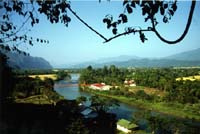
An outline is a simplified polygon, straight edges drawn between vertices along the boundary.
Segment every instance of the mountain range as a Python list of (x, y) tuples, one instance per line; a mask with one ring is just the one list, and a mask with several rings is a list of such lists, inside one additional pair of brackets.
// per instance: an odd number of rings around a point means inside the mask
[(8, 58), (8, 65), (13, 68), (24, 69), (51, 69), (52, 67), (49, 62), (44, 59), (45, 58), (37, 57), (29, 56), (22, 54), (11, 52), (8, 52), (4, 53)]
[(115, 65), (119, 67), (173, 67), (171, 66), (177, 67), (181, 67), (200, 66), (200, 48), (196, 49), (185, 52), (180, 53), (162, 58), (140, 58), (142, 57), (124, 55), (116, 57), (108, 58), (104, 58), (96, 60), (90, 62), (86, 62), (70, 66), (70, 68), (84, 68), (90, 65), (91, 65), (96, 68), (105, 66), (105, 65), (109, 66), (110, 65)]

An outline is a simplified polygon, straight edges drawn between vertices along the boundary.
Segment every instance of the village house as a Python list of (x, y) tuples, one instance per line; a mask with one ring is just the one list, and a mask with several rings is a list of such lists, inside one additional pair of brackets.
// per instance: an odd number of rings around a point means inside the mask
[(92, 84), (88, 87), (95, 90), (101, 90), (102, 91), (109, 90), (113, 87), (109, 85), (107, 85), (104, 83), (94, 83), (96, 84)]
[(125, 133), (130, 133), (134, 130), (138, 129), (138, 125), (135, 124), (130, 122), (130, 121), (124, 119), (120, 119), (117, 123), (117, 129)]
[(136, 84), (134, 80), (125, 80), (124, 83), (126, 86), (131, 86), (132, 87), (136, 86)]

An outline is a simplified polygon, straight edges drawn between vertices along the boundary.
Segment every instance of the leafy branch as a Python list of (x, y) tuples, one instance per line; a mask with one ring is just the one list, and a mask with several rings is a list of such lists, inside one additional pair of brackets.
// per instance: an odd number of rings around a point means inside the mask
[(151, 17), (151, 21), (153, 29), (152, 28), (153, 33), (154, 31), (155, 33), (160, 40), (166, 43), (171, 44), (175, 44), (183, 40), (187, 33), (188, 33), (190, 25), (191, 25), (193, 14), (195, 8), (196, 0), (193, 0), (191, 6), (189, 15), (185, 29), (181, 36), (177, 39), (173, 41), (168, 40), (161, 36), (157, 30), (156, 29), (155, 21), (154, 16)]
[[(72, 10), (70, 6), (68, 6), (68, 8), (76, 18), (80, 21), (87, 27), (103, 39), (104, 39), (104, 43), (106, 43), (121, 36), (127, 35), (133, 33), (133, 34), (138, 33), (139, 33), (140, 39), (143, 43), (147, 40), (148, 40), (145, 35), (144, 32), (154, 32), (160, 40), (166, 43), (171, 44), (175, 44), (183, 40), (187, 33), (188, 33), (196, 3), (196, 0), (193, 0), (192, 3), (189, 14), (189, 18), (188, 18), (186, 27), (183, 33), (179, 38), (174, 41), (172, 41), (168, 40), (161, 36), (157, 30), (156, 29), (156, 25), (157, 27), (158, 23), (155, 17), (155, 16), (158, 12), (162, 17), (163, 15), (163, 22), (167, 24), (177, 10), (177, 0), (168, 2), (162, 1), (155, 1), (151, 0), (147, 1), (133, 0), (124, 0), (123, 5), (125, 7), (124, 12), (119, 15), (119, 19), (115, 21), (113, 21), (113, 19), (112, 15), (106, 15), (103, 21), (107, 26), (107, 29), (112, 29), (112, 32), (115, 36), (108, 38), (107, 38), (102, 34), (93, 28), (83, 20)], [(131, 14), (134, 12), (134, 8), (136, 8), (136, 6), (142, 7), (141, 8), (143, 17), (144, 16), (146, 16), (144, 20), (146, 22), (150, 20), (152, 25), (153, 26), (146, 28), (148, 29), (137, 29), (129, 27), (127, 28), (129, 29), (124, 31), (126, 32), (118, 33), (118, 28), (117, 30), (118, 25), (123, 24), (128, 22), (128, 18), (126, 13)]]

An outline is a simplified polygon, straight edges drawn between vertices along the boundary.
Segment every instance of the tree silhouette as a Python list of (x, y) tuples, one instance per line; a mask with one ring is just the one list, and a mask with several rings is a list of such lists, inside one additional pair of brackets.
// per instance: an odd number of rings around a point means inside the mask
[[(4, 50), (11, 51), (17, 51), (17, 52), (26, 54), (26, 52), (24, 52), (18, 49), (18, 45), (22, 44), (22, 43), (31, 45), (31, 46), (36, 42), (45, 43), (49, 43), (49, 41), (47, 40), (42, 39), (38, 38), (35, 39), (32, 37), (27, 36), (27, 33), (31, 30), (27, 29), (26, 25), (30, 24), (32, 27), (36, 24), (39, 23), (39, 19), (38, 14), (45, 14), (48, 20), (52, 23), (62, 23), (67, 26), (71, 19), (68, 17), (66, 8), (67, 9), (69, 5), (70, 4), (66, 1), (57, 1), (53, 0), (51, 1), (47, 0), (41, 1), (34, 1), (32, 0), (28, 1), (24, 1), (20, 0), (18, 1), (1, 1), (0, 4), (0, 12), (2, 13), (0, 16), (1, 19), (0, 24), (0, 48)], [(20, 25), (13, 21), (14, 17), (18, 17), (23, 19), (25, 21), (20, 24)]]
[[(187, 33), (191, 24), (192, 18), (196, 3), (196, 0), (193, 0), (191, 6), (188, 19), (187, 18), (187, 23), (184, 31), (179, 38), (173, 41), (168, 40), (161, 36), (157, 28), (158, 22), (156, 16), (161, 15), (164, 23), (168, 23), (169, 21), (175, 13), (177, 9), (177, 0), (168, 1), (152, 0), (144, 1), (146, 0), (124, 0), (123, 3), (124, 8), (124, 12), (120, 14), (118, 19), (114, 21), (113, 16), (111, 15), (106, 15), (103, 19), (103, 23), (105, 23), (108, 29), (111, 29), (114, 36), (109, 38), (106, 37), (91, 26), (76, 13), (72, 8), (69, 1), (65, 0), (53, 0), (33, 1), (35, 0), (25, 1), (20, 0), (18, 1), (1, 1), (0, 4), (0, 48), (9, 51), (16, 51), (20, 53), (23, 52), (18, 49), (19, 44), (28, 44), (32, 46), (35, 42), (45, 43), (49, 43), (49, 41), (44, 39), (29, 37), (27, 34), (30, 30), (26, 28), (29, 23), (32, 27), (40, 21), (38, 15), (39, 14), (44, 14), (51, 23), (63, 23), (67, 27), (72, 18), (68, 15), (68, 11), (72, 13), (75, 17), (87, 27), (101, 38), (103, 39), (105, 43), (124, 35), (139, 33), (140, 40), (144, 43), (147, 39), (144, 32), (154, 32), (160, 40), (166, 43), (171, 44), (175, 44), (183, 40)], [(136, 7), (139, 7), (142, 11), (142, 16), (144, 16), (144, 22), (150, 21), (151, 25), (146, 28), (136, 28), (133, 26), (126, 27), (124, 32), (118, 34), (118, 26), (122, 24), (127, 23), (130, 19), (128, 14), (133, 14)], [(13, 21), (13, 16), (23, 18), (23, 23), (22, 21), (20, 25)], [(22, 53), (26, 54), (25, 52)], [(98, 1), (101, 2), (101, 0)]]
[[(114, 39), (123, 35), (128, 35), (126, 34), (134, 33), (134, 34), (138, 32), (140, 37), (140, 40), (144, 43), (147, 39), (144, 34), (144, 32), (148, 32), (150, 31), (155, 33), (160, 40), (166, 43), (171, 44), (175, 44), (183, 40), (187, 33), (189, 29), (191, 23), (194, 10), (195, 9), (196, 1), (194, 0), (192, 2), (190, 11), (186, 26), (184, 31), (180, 37), (173, 41), (168, 40), (161, 36), (159, 32), (156, 28), (156, 27), (158, 24), (158, 22), (155, 16), (160, 13), (160, 14), (163, 18), (163, 22), (167, 24), (177, 10), (177, 0), (173, 1), (157, 1), (151, 0), (147, 1), (133, 0), (124, 0), (123, 5), (125, 7), (125, 11), (119, 15), (119, 19), (117, 21), (113, 21), (113, 17), (109, 15), (106, 16), (103, 20), (103, 22), (107, 24), (107, 28), (113, 28), (112, 31), (115, 36), (108, 39), (104, 42), (108, 42)], [(134, 9), (138, 6), (141, 8), (142, 12), (142, 14), (144, 17), (145, 22), (149, 21), (151, 22), (151, 26), (150, 26), (145, 29), (143, 29), (139, 27), (139, 29), (137, 29), (133, 27), (129, 27), (124, 30), (126, 31), (120, 34), (117, 34), (117, 26), (121, 24), (129, 22), (128, 21), (128, 15), (126, 14), (132, 14)]]

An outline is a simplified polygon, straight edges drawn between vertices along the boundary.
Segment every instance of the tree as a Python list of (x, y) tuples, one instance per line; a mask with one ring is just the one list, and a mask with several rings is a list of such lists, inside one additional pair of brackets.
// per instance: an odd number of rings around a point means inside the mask
[(12, 93), (13, 85), (14, 81), (14, 77), (12, 76), (12, 72), (10, 67), (7, 64), (7, 57), (3, 54), (0, 52), (0, 77), (1, 75), (0, 80), (0, 101), (4, 101), (9, 98), (9, 97)]
[[(40, 39), (39, 38), (35, 39), (32, 37), (27, 36), (28, 29), (23, 29), (28, 22), (32, 27), (40, 21), (36, 14), (45, 14), (47, 18), (51, 23), (63, 23), (66, 27), (71, 20), (68, 14), (68, 11), (72, 13), (78, 20), (104, 40), (104, 42), (108, 42), (123, 35), (139, 33), (139, 36), (142, 42), (145, 42), (147, 39), (144, 33), (150, 31), (155, 33), (159, 39), (166, 43), (170, 44), (174, 44), (179, 42), (184, 39), (189, 29), (191, 22), (196, 3), (196, 0), (192, 1), (191, 7), (189, 15), (185, 29), (182, 35), (178, 39), (174, 41), (170, 41), (161, 36), (159, 32), (156, 28), (158, 24), (156, 17), (159, 13), (163, 18), (163, 22), (167, 24), (177, 10), (177, 0), (169, 1), (159, 1), (151, 0), (147, 1), (139, 0), (124, 0), (123, 3), (124, 9), (125, 7), (124, 13), (121, 13), (115, 22), (112, 15), (107, 15), (103, 20), (104, 23), (106, 23), (108, 29), (112, 29), (114, 36), (110, 38), (106, 37), (93, 28), (85, 21), (79, 16), (77, 14), (72, 8), (70, 4), (67, 0), (56, 0), (48, 1), (50, 0), (36, 1), (31, 0), (29, 1), (24, 1), (18, 0), (20, 1), (0, 1), (0, 11), (2, 14), (0, 17), (0, 48), (9, 51), (13, 50), (21, 53), (22, 51), (18, 49), (18, 45), (22, 43), (33, 45), (35, 42), (46, 43), (50, 42), (48, 40)], [(152, 25), (144, 29), (140, 27), (139, 29), (135, 28), (131, 26), (126, 28), (124, 32), (118, 34), (118, 26), (124, 23), (128, 23), (128, 14), (133, 14), (136, 7), (140, 7), (142, 11), (142, 14), (144, 17), (145, 22), (150, 21)], [(17, 16), (25, 20), (19, 25), (12, 21), (12, 16)], [(22, 53), (26, 54), (25, 52)]]
[(96, 95), (93, 96), (92, 95), (90, 99), (91, 103), (90, 107), (93, 111), (98, 113), (98, 115), (101, 115), (107, 113), (110, 108), (114, 107), (119, 105), (117, 101), (116, 100), (108, 99), (101, 97), (100, 97)]
[(69, 75), (68, 72), (67, 72), (63, 70), (62, 70), (60, 71), (59, 71), (56, 73), (57, 79), (56, 78), (57, 81), (65, 79), (71, 79), (70, 73)]
[(80, 118), (72, 120), (70, 125), (66, 128), (66, 133), (73, 134), (89, 134), (89, 129), (85, 126), (82, 118)]
[(87, 101), (87, 98), (84, 96), (79, 96), (81, 97), (77, 97), (76, 100), (78, 104), (82, 103)]

